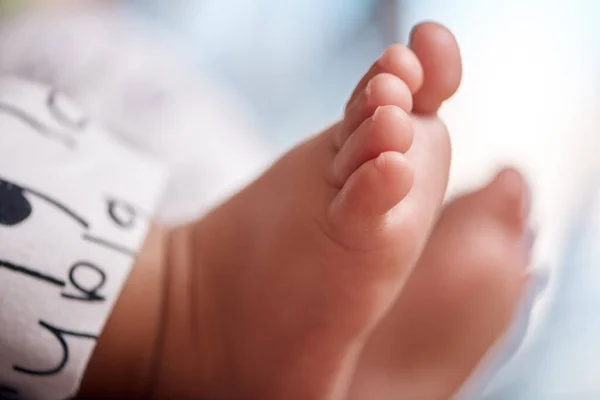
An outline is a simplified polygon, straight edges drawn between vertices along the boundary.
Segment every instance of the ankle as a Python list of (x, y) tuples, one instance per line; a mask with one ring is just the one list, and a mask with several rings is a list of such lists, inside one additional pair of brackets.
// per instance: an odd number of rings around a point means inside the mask
[(128, 278), (99, 339), (85, 374), (78, 397), (85, 398), (145, 398), (156, 361), (157, 346), (159, 342), (162, 323), (163, 284), (165, 268), (165, 246), (167, 242), (168, 233), (166, 229), (153, 224)]
[(170, 233), (166, 243), (164, 284), (164, 309), (163, 331), (157, 356), (152, 395), (159, 398), (218, 398), (229, 397), (225, 391), (228, 387), (224, 340), (223, 325), (220, 316), (218, 286), (205, 253), (195, 236), (196, 224), (190, 224), (175, 228)]

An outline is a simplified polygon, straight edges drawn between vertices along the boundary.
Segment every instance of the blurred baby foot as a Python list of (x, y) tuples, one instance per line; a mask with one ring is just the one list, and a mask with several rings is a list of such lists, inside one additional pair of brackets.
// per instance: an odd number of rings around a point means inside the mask
[(357, 374), (350, 395), (351, 399), (384, 399), (442, 400), (450, 398), (471, 374), (488, 350), (509, 327), (528, 281), (529, 250), (532, 244), (531, 232), (526, 228), (529, 209), (529, 192), (523, 179), (518, 172), (508, 169), (503, 171), (486, 187), (455, 200), (445, 208), (415, 269), (393, 308), (368, 341), (357, 369)]

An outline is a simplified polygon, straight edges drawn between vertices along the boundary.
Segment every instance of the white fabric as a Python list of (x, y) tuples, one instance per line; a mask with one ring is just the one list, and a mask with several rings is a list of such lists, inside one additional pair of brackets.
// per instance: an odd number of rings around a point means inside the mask
[(49, 87), (15, 79), (0, 79), (0, 398), (65, 399), (75, 394), (91, 352), (122, 286), (149, 227), (149, 217), (157, 205), (166, 175), (161, 164), (117, 142), (59, 93)]
[(0, 73), (14, 75), (49, 84), (65, 92), (113, 133), (141, 151), (156, 156), (167, 164), (171, 173), (164, 197), (156, 216), (163, 222), (177, 223), (199, 216), (232, 194), (263, 170), (273, 156), (260, 140), (252, 114), (234, 90), (210, 76), (188, 68), (192, 63), (166, 32), (156, 32), (134, 16), (102, 2), (95, 7), (84, 3), (81, 8), (40, 9), (0, 21)]

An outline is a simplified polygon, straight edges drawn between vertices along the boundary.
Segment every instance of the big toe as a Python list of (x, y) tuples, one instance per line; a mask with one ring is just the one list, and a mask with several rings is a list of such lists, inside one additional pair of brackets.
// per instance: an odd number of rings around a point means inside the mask
[(450, 31), (442, 25), (432, 22), (425, 22), (416, 26), (411, 33), (410, 46), (422, 65), (423, 73), (423, 83), (420, 89), (414, 96), (413, 110), (418, 113), (427, 114), (435, 113), (444, 101), (450, 97), (457, 90), (461, 80), (462, 70), (460, 52), (456, 39)]
[(531, 195), (530, 190), (523, 176), (517, 170), (510, 168), (505, 168), (499, 172), (491, 182), (477, 194), (482, 197), (481, 202), (481, 206), (486, 208), (497, 217), (500, 222), (504, 224), (516, 234), (528, 234), (527, 230), (527, 223), (531, 205)]
[[(507, 304), (513, 304), (520, 295), (526, 280), (526, 267), (529, 263), (530, 250), (533, 244), (533, 234), (529, 226), (529, 214), (531, 206), (531, 196), (529, 188), (523, 176), (515, 169), (507, 168), (502, 170), (483, 188), (459, 198), (447, 207), (440, 220), (441, 228), (437, 236), (442, 240), (452, 232), (458, 242), (454, 244), (462, 249), (460, 253), (448, 248), (444, 251), (452, 253), (457, 262), (462, 262), (465, 267), (472, 266), (473, 270), (469, 272), (474, 276), (481, 272), (480, 278), (487, 279), (488, 294), (497, 290), (496, 299), (504, 298)], [(487, 285), (477, 284), (481, 288)], [(436, 246), (432, 242), (432, 248)]]

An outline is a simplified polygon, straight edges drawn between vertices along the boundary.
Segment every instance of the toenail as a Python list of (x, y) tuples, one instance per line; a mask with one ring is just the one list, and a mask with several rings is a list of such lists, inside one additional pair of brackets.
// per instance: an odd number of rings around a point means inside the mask
[(393, 59), (399, 57), (400, 51), (401, 53), (400, 45), (391, 45), (384, 50), (377, 59), (377, 63), (385, 70), (387, 70), (388, 64), (393, 64)]
[(387, 48), (383, 50), (377, 58), (376, 62), (381, 65), (382, 63), (385, 59), (386, 58), (388, 53), (390, 49), (390, 47), (387, 47)]
[(412, 132), (411, 127), (413, 126), (408, 123), (408, 117), (405, 111), (401, 108), (397, 106), (393, 105), (381, 105), (376, 108), (371, 117), (371, 121), (374, 122), (382, 121), (382, 124), (386, 124), (386, 126), (391, 126), (388, 124), (393, 124), (394, 128), (398, 128), (405, 132)]
[(365, 100), (370, 98), (372, 93), (373, 87), (373, 79), (371, 79), (367, 84), (365, 87), (363, 94)]
[(387, 163), (387, 158), (385, 153), (381, 153), (375, 160), (375, 165), (378, 169), (383, 170), (385, 169), (386, 161)]
[(376, 121), (377, 120), (379, 115), (381, 115), (384, 106), (378, 106), (374, 112), (371, 118), (372, 121)]

